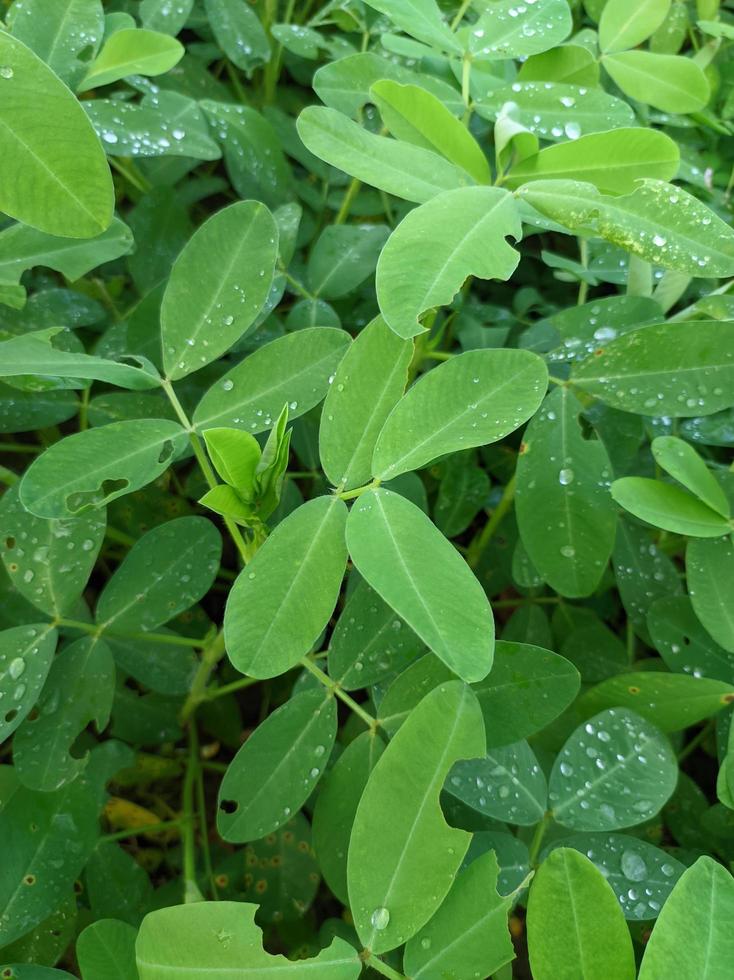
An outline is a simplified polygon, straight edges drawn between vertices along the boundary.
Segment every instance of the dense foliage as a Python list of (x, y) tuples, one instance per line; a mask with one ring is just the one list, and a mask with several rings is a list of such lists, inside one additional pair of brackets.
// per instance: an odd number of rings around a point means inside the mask
[(108, 0), (2, 0), (0, 61), (0, 976), (19, 980), (350, 979), (725, 980), (733, 975), (734, 863), (734, 472), (734, 247), (730, 195), (734, 179), (734, 3), (700, 0)]

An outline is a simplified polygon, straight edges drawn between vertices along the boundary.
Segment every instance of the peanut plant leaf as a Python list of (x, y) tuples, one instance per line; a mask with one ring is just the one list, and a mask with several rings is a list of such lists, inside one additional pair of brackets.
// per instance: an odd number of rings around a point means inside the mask
[(642, 477), (626, 477), (612, 483), (612, 497), (626, 510), (648, 523), (665, 530), (703, 538), (717, 538), (728, 533), (730, 526), (728, 521), (696, 497), (674, 485)]
[(0, 104), (0, 155), (4, 161), (4, 173), (0, 195), (0, 210), (46, 234), (74, 238), (91, 238), (105, 231), (113, 219), (114, 196), (111, 176), (102, 147), (83, 110), (69, 90), (31, 49), (8, 33), (0, 32), (0, 55), (2, 100)]
[(734, 588), (734, 544), (731, 535), (711, 539), (690, 540), (686, 550), (686, 568), (690, 598), (696, 615), (712, 638), (729, 653), (734, 653), (734, 608), (732, 604), (732, 592)]
[(329, 386), (321, 418), (319, 433), (319, 452), (323, 470), (334, 485), (350, 489), (369, 481), (374, 447), (386, 419), (403, 394), (407, 381), (409, 363), (413, 355), (413, 343), (400, 338), (378, 317), (365, 327), (347, 351), (340, 363)]
[(5, 741), (22, 722), (35, 705), (49, 672), (57, 643), (57, 631), (46, 624), (31, 624), (0, 631), (0, 736), (0, 740)]
[[(469, 275), (485, 279), (509, 279), (518, 264), (519, 254), (505, 239), (510, 235), (517, 241), (522, 233), (520, 220), (513, 197), (501, 188), (476, 187), (444, 192), (411, 212), (390, 235), (377, 263), (376, 286), (378, 300), (384, 320), (399, 336), (408, 338), (425, 331), (418, 318), (427, 310), (450, 303)], [(439, 238), (430, 231), (438, 225), (445, 229)], [(406, 274), (408, 255), (412, 264), (410, 274)]]
[[(273, 278), (278, 245), (278, 231), (273, 217), (265, 206), (255, 201), (244, 201), (229, 206), (209, 218), (191, 238), (175, 262), (165, 291), (161, 308), (161, 336), (164, 366), (168, 377), (175, 380), (202, 368), (228, 350), (254, 323), (268, 296)], [(193, 294), (189, 285), (195, 280), (200, 286)]]
[(526, 741), (521, 741), (510, 745), (489, 748), (483, 758), (459, 761), (452, 768), (444, 790), (476, 812), (497, 820), (520, 826), (531, 826), (543, 819), (547, 806), (547, 782), (534, 753)]
[(388, 746), (372, 772), (357, 810), (349, 846), (348, 865), (348, 887), (351, 907), (360, 941), (378, 954), (409, 940), (434, 914), (449, 891), (470, 841), (470, 834), (448, 826), (439, 807), (439, 793), (449, 769), (458, 759), (476, 756), (483, 750), (484, 736), (480, 710), (471, 691), (457, 680), (436, 688), (420, 702)]
[(387, 418), (376, 443), (372, 464), (372, 474), (384, 480), (423, 466), (442, 455), (497, 441), (527, 420), (539, 407), (547, 387), (547, 370), (541, 359), (531, 352), (520, 350), (477, 350), (459, 354), (423, 376), (398, 403)]
[(725, 493), (713, 474), (702, 458), (690, 444), (676, 436), (659, 436), (652, 441), (651, 447), (656, 463), (704, 503), (725, 518), (730, 516), (730, 506)]
[(339, 498), (318, 497), (301, 506), (276, 528), (252, 561), (239, 575), (229, 595), (225, 612), (224, 625), (226, 648), (231, 661), (238, 670), (253, 677), (274, 677), (288, 670), (310, 651), (334, 610), (346, 564), (345, 530), (347, 515), (346, 505)]
[(332, 750), (337, 728), (336, 706), (334, 698), (320, 689), (299, 692), (269, 716), (239, 751), (228, 767), (220, 786), (217, 819), (219, 833), (226, 841), (241, 842), (257, 840), (278, 829), (305, 803), (322, 775)]
[(257, 15), (247, 6), (232, 0), (205, 0), (205, 6), (213, 33), (220, 47), (231, 61), (238, 67), (249, 73), (255, 67), (269, 61), (271, 52), (266, 33)]
[(668, 14), (671, 4), (670, 0), (645, 0), (641, 3), (630, 0), (610, 0), (603, 8), (599, 22), (599, 45), (603, 53), (607, 54), (636, 47), (652, 35), (661, 25)]
[(570, 848), (561, 847), (551, 852), (538, 869), (531, 886), (527, 914), (528, 946), (533, 976), (539, 980), (552, 980), (562, 975), (572, 978), (604, 976), (610, 980), (634, 980), (636, 971), (632, 941), (614, 892), (599, 871), (587, 857)]
[(353, 506), (347, 524), (347, 543), (352, 560), (362, 576), (444, 663), (460, 677), (469, 682), (483, 679), (491, 668), (494, 643), (494, 628), (491, 608), (482, 588), (462, 558), (422, 512), (408, 500), (389, 490), (380, 489), (364, 493)]
[(416, 39), (441, 50), (456, 54), (461, 52), (461, 45), (446, 24), (435, 0), (369, 0), (369, 6), (388, 17), (394, 25)]
[(86, 70), (89, 53), (97, 49), (103, 37), (104, 25), (104, 14), (101, 0), (24, 0), (13, 3), (8, 12), (8, 22), (12, 35), (33, 50), (63, 82), (73, 89)]
[(502, 0), (487, 7), (468, 33), (468, 49), (473, 61), (484, 62), (531, 56), (553, 48), (567, 37), (572, 28), (571, 12), (567, 0), (537, 0), (532, 4), (515, 5), (511, 0)]
[(193, 5), (193, 0), (153, 0), (141, 0), (140, 9), (140, 17), (143, 27), (152, 30), (159, 31), (176, 36), (184, 26), (191, 12)]
[(734, 652), (728, 652), (715, 641), (704, 627), (694, 611), (690, 597), (671, 595), (656, 600), (651, 606), (647, 615), (647, 626), (654, 645), (669, 669), (677, 673), (692, 673), (694, 677), (705, 677), (723, 681), (730, 684), (734, 683)]
[(100, 919), (85, 928), (77, 941), (76, 949), (82, 980), (136, 980), (137, 969), (135, 959), (135, 951), (136, 929), (128, 923), (113, 919)]
[(98, 508), (123, 495), (144, 486), (165, 471), (185, 444), (186, 435), (180, 424), (163, 420), (144, 419), (118, 422), (74, 434), (49, 447), (28, 469), (20, 485), (20, 502), (32, 513), (40, 517), (62, 519), (75, 517), (92, 507)]
[(629, 50), (612, 54), (604, 54), (600, 62), (613, 80), (626, 95), (664, 112), (689, 113), (703, 109), (710, 96), (709, 82), (702, 68), (691, 59), (676, 55), (662, 54), (639, 50)]
[(152, 76), (160, 75), (170, 70), (183, 57), (184, 47), (170, 35), (145, 29), (121, 29), (108, 37), (99, 53), (78, 85), (80, 91), (101, 87), (134, 74)]
[(337, 299), (351, 292), (373, 273), (381, 250), (389, 234), (389, 229), (384, 225), (361, 224), (349, 226), (339, 225), (329, 226), (322, 231), (309, 256), (308, 267), (308, 280), (313, 294), (326, 300)]

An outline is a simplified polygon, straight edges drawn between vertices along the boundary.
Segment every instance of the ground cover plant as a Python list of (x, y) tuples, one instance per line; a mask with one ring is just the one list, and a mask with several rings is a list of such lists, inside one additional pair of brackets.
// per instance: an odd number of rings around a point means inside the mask
[(257, 0), (2, 0), (0, 59), (0, 977), (22, 980), (174, 980), (178, 977), (457, 980), (726, 980), (734, 975), (734, 729), (734, 472), (734, 232), (731, 227), (734, 3), (657, 0)]

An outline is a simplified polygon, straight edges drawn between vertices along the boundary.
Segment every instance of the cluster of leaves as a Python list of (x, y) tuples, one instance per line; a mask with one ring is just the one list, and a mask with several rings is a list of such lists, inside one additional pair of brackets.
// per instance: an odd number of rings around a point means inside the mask
[(495, 980), (723, 980), (731, 974), (734, 900), (734, 521), (734, 232), (730, 225), (734, 126), (734, 4), (712, 0), (257, 0), (4, 0), (0, 37), (0, 784), (0, 976), (20, 980), (172, 980), (176, 977)]

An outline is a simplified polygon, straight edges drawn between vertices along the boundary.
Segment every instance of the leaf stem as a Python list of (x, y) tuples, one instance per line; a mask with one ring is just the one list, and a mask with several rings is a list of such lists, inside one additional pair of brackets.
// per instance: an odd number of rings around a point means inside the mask
[(193, 648), (203, 648), (206, 644), (206, 640), (190, 637), (186, 637), (175, 634), (167, 634), (143, 631), (118, 631), (107, 629), (102, 625), (58, 617), (53, 620), (53, 625), (72, 629), (76, 629), (91, 635), (101, 636), (106, 633), (113, 637), (122, 639), (145, 640), (166, 645), (183, 646)]
[(337, 225), (344, 223), (350, 212), (351, 206), (363, 183), (356, 177), (351, 180), (333, 223)]
[(207, 689), (204, 700), (214, 700), (227, 695), (252, 686), (260, 682), (260, 678), (244, 677), (240, 679), (225, 685), (215, 687), (211, 687)]
[(714, 726), (714, 721), (708, 720), (697, 733), (684, 747), (678, 754), (677, 758), (679, 764), (687, 758), (704, 742), (711, 732)]
[(177, 829), (181, 827), (182, 821), (178, 819), (164, 821), (122, 829), (122, 830), (101, 836), (101, 842), (108, 843), (126, 839), (143, 834), (152, 834), (171, 829)]
[(376, 489), (380, 486), (381, 482), (380, 478), (375, 478), (369, 483), (357, 488), (347, 491), (341, 491), (336, 493), (336, 496), (343, 500), (348, 500), (357, 498), (369, 490)]
[(301, 665), (315, 677), (330, 691), (345, 704), (367, 725), (370, 730), (375, 731), (380, 725), (379, 721), (375, 718), (345, 692), (341, 688), (337, 683), (311, 661), (307, 656), (300, 660)]
[(369, 950), (365, 949), (360, 956), (363, 962), (372, 969), (386, 977), (390, 980), (407, 980), (404, 974), (400, 973), (373, 954)]
[(457, 29), (470, 5), (473, 0), (463, 0), (463, 1), (452, 21), (451, 20), (450, 28), (453, 32)]
[(220, 630), (210, 644), (204, 650), (188, 695), (181, 710), (180, 717), (182, 724), (187, 722), (201, 702), (208, 699), (206, 688), (212, 672), (224, 654), (225, 650), (223, 630)]
[(549, 811), (543, 817), (541, 821), (537, 824), (529, 849), (529, 863), (532, 867), (536, 866), (538, 854), (551, 818)]
[(504, 489), (501, 499), (482, 530), (470, 544), (467, 556), (467, 563), (472, 568), (476, 568), (484, 551), (495, 533), (500, 523), (511, 507), (514, 499), (516, 483), (516, 474), (513, 474)]
[(201, 900), (201, 896), (196, 879), (195, 815), (194, 810), (194, 791), (199, 769), (198, 748), (198, 735), (195, 722), (188, 727), (189, 752), (182, 796), (183, 867), (184, 887), (184, 902), (188, 903)]

